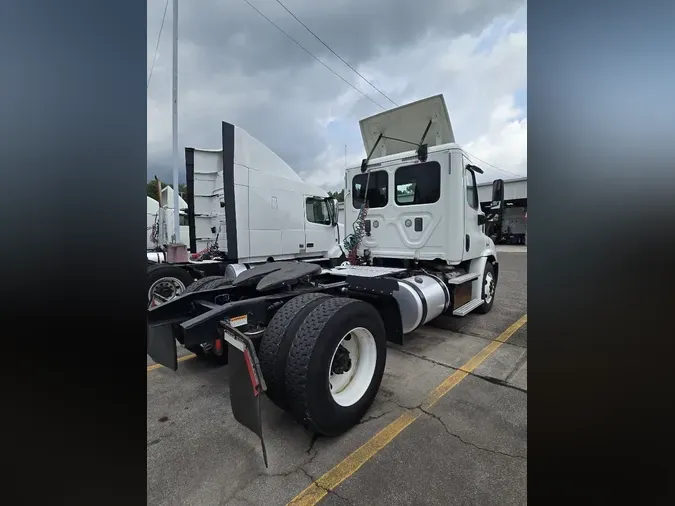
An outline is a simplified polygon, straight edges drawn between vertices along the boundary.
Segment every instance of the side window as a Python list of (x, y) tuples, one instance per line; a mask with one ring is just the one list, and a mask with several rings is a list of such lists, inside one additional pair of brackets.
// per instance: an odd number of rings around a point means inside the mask
[[(386, 206), (388, 202), (388, 172), (380, 170), (378, 171), (371, 171), (368, 183), (368, 204), (369, 208), (381, 208)], [(368, 179), (368, 173), (355, 175), (352, 181), (352, 199), (353, 207), (358, 209), (363, 205), (365, 196), (365, 186)]]
[(411, 205), (430, 204), (438, 201), (440, 197), (441, 175), (440, 163), (433, 161), (412, 165), (399, 167), (395, 173), (395, 201), (398, 206)]
[(326, 201), (322, 199), (310, 198), (306, 198), (306, 209), (307, 219), (309, 222), (327, 225), (331, 225), (331, 220)]
[(466, 188), (466, 197), (468, 205), (474, 209), (478, 209), (479, 207), (477, 191), (475, 180), (475, 176), (473, 172), (467, 169), (464, 169), (465, 182)]

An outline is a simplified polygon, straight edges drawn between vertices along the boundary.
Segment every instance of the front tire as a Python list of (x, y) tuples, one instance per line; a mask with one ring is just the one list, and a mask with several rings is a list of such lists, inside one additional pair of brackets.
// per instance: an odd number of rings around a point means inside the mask
[(490, 261), (487, 261), (485, 266), (482, 283), (482, 297), (484, 302), (475, 311), (481, 314), (485, 314), (490, 311), (494, 302), (494, 298), (496, 289), (497, 281), (493, 265)]
[(339, 435), (357, 424), (362, 418), (374, 400), (381, 382), (386, 362), (386, 332), (381, 316), (373, 306), (361, 300), (335, 297), (323, 301), (310, 312), (300, 326), (290, 348), (286, 365), (285, 380), (290, 410), (295, 418), (313, 432), (330, 436)]

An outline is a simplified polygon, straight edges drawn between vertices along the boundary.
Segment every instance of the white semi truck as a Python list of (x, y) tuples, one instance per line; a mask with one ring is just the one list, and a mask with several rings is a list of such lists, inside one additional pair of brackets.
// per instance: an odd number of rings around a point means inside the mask
[[(358, 423), (373, 402), (382, 379), (387, 355), (386, 341), (404, 345), (405, 335), (442, 315), (461, 317), (473, 311), (487, 314), (493, 304), (500, 270), (493, 241), (483, 233), (485, 222), (497, 220), (504, 206), (504, 181), (494, 180), (492, 204), (487, 215), (480, 209), (475, 174), (483, 171), (471, 163), (455, 141), (444, 99), (439, 95), (362, 120), (360, 126), (367, 158), (345, 172), (345, 220), (347, 236), (342, 242), (349, 262), (326, 268), (307, 262), (291, 261), (273, 262), (240, 271), (234, 279), (223, 279), (220, 284), (198, 287), (167, 303), (148, 310), (147, 351), (153, 361), (177, 370), (177, 342), (200, 354), (208, 350), (228, 359), (230, 398), (235, 419), (259, 435), (266, 463), (260, 405), (262, 393), (310, 430), (323, 435), (338, 435)], [(283, 197), (280, 188), (251, 191), (250, 183), (258, 176), (230, 164), (223, 167), (224, 198), (230, 212), (250, 212), (252, 203), (265, 214), (283, 201), (291, 208), (303, 203), (292, 204), (293, 196)], [(278, 233), (264, 232), (260, 239), (240, 238), (238, 230), (232, 230), (227, 222), (228, 247), (235, 243), (237, 254), (259, 259), (256, 249), (268, 237), (283, 254), (285, 245), (296, 246)], [(305, 248), (310, 241), (328, 248), (330, 239), (319, 234), (326, 222), (305, 230), (292, 233)], [(246, 147), (234, 129), (233, 153), (222, 160), (245, 160), (238, 152)], [(331, 209), (325, 198), (304, 194), (302, 199), (317, 199)], [(262, 226), (253, 217), (249, 222), (252, 230)]]
[[(147, 256), (158, 261), (163, 257), (162, 253), (164, 247), (172, 242), (170, 233), (174, 230), (173, 226), (174, 212), (171, 206), (173, 203), (173, 191), (171, 187), (167, 186), (162, 189), (160, 199), (163, 205), (160, 206), (160, 202), (148, 196), (147, 201), (147, 252), (157, 254)], [(189, 228), (187, 225), (188, 215), (187, 211), (188, 207), (187, 203), (179, 195), (179, 213), (181, 240), (187, 240), (189, 243)]]
[[(336, 264), (344, 254), (340, 244), (344, 235), (343, 226), (338, 225), (336, 202), (322, 189), (304, 182), (297, 173), (266, 146), (243, 130), (231, 124), (222, 122), (222, 147), (218, 149), (203, 149), (187, 148), (185, 152), (187, 185), (186, 212), (181, 210), (187, 223), (181, 230), (181, 239), (189, 241), (190, 258), (185, 262), (167, 262), (168, 231), (172, 230), (173, 213), (158, 204), (157, 228), (160, 232), (157, 247), (148, 251), (148, 305), (157, 305), (171, 300), (186, 290), (196, 279), (200, 282), (193, 288), (213, 286), (252, 266), (270, 261), (297, 260), (316, 262), (322, 265)], [(162, 201), (172, 202), (171, 195), (168, 187), (163, 190)]]

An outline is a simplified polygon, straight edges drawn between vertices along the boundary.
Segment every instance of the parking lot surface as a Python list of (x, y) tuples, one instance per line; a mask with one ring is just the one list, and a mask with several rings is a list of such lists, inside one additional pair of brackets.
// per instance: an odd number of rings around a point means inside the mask
[(269, 401), (263, 400), (263, 426), (270, 468), (264, 466), (257, 437), (234, 421), (230, 408), (227, 367), (217, 367), (193, 358), (184, 350), (178, 373), (156, 366), (148, 359), (147, 388), (147, 489), (149, 505), (225, 505), (343, 504), (366, 505), (431, 504), (526, 505), (527, 433), (527, 247), (499, 247), (500, 274), (495, 302), (490, 314), (440, 320), (407, 336), (404, 346), (388, 345), (387, 366), (377, 399), (360, 424), (338, 438), (315, 438)]

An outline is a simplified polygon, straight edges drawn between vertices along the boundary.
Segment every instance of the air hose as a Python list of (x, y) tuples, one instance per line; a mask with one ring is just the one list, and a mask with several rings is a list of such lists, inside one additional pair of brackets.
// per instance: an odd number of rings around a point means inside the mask
[(365, 220), (368, 213), (368, 194), (370, 174), (368, 171), (364, 193), (364, 200), (356, 219), (352, 225), (353, 232), (345, 237), (343, 244), (347, 252), (347, 258), (351, 265), (358, 265), (359, 261), (357, 251), (365, 233)]
[(357, 250), (365, 233), (365, 220), (368, 210), (368, 205), (364, 202), (355, 221), (352, 226), (353, 228), (353, 232), (347, 236), (343, 242), (344, 247), (347, 251), (347, 257), (350, 263), (354, 265), (358, 264)]

